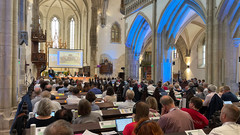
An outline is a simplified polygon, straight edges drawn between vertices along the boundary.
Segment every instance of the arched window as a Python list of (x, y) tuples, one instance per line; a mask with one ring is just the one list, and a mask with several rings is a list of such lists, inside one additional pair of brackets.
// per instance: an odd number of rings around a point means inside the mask
[(172, 59), (177, 59), (178, 57), (177, 49), (174, 48), (172, 51)]
[(53, 17), (51, 24), (51, 28), (52, 38), (53, 44), (53, 48), (58, 48), (59, 44), (58, 42), (59, 34), (59, 19), (58, 21), (57, 17)]
[(206, 62), (206, 47), (205, 38), (203, 38), (202, 42), (199, 43), (198, 48), (198, 67), (201, 68), (205, 68)]
[(115, 25), (114, 23), (111, 29), (111, 42), (116, 43), (120, 43), (121, 39), (121, 34), (119, 25), (115, 23)]
[(73, 18), (70, 20), (70, 49), (74, 49), (74, 43), (75, 29), (75, 22)]
[[(41, 43), (39, 41), (38, 46), (38, 51), (40, 54), (41, 50)], [(41, 18), (39, 16), (39, 23), (41, 27)]]

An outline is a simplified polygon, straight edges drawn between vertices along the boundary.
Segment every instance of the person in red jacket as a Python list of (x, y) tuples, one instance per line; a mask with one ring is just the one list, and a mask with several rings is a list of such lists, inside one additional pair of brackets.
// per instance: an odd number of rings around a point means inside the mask
[(190, 100), (189, 105), (189, 110), (188, 108), (184, 108), (180, 109), (182, 110), (189, 113), (191, 116), (194, 122), (194, 125), (195, 129), (201, 129), (208, 125), (209, 122), (207, 118), (199, 112), (199, 110), (202, 106), (202, 104), (203, 104), (201, 99), (197, 97), (192, 97)]

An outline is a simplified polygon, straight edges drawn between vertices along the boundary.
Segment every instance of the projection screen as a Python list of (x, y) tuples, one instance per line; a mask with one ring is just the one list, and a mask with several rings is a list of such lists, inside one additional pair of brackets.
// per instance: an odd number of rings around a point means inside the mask
[(60, 68), (82, 68), (83, 66), (83, 50), (64, 49), (50, 48), (49, 48), (48, 53), (48, 57), (49, 67)]

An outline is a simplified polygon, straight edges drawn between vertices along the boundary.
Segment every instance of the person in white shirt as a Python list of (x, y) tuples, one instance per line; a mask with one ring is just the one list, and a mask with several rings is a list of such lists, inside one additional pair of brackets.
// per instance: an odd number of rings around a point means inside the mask
[(205, 98), (208, 94), (208, 84), (207, 83), (203, 83), (203, 87), (204, 89), (203, 94), (204, 92)]
[[(33, 113), (36, 113), (38, 108), (38, 105), (43, 98), (49, 98), (50, 100), (51, 96), (51, 93), (47, 91), (43, 91), (41, 94), (42, 98), (40, 101), (36, 102), (34, 106)], [(52, 100), (51, 99), (52, 106), (52, 108), (53, 106), (52, 111), (55, 111), (56, 113), (56, 111), (61, 109), (61, 106), (59, 102)]]
[(153, 94), (155, 90), (157, 88), (153, 86), (153, 81), (151, 79), (148, 83), (148, 88), (147, 86), (148, 92), (150, 95), (154, 95)]
[(77, 104), (79, 103), (80, 99), (79, 97), (78, 99), (78, 95), (80, 90), (76, 87), (75, 86), (72, 90), (72, 95), (69, 95), (67, 99), (66, 100), (68, 105)]
[(104, 102), (116, 102), (117, 101), (117, 97), (114, 95), (114, 91), (113, 87), (109, 86), (107, 89), (106, 96), (104, 98)]
[(63, 75), (61, 71), (58, 76), (61, 77), (65, 77), (64, 73)]
[(240, 110), (235, 105), (231, 104), (225, 104), (221, 110), (220, 119), (223, 124), (222, 126), (215, 128), (208, 134), (210, 135), (240, 135), (240, 125), (236, 123), (240, 116)]
[(117, 107), (120, 109), (128, 109), (133, 108), (133, 107), (135, 104), (136, 103), (131, 100), (133, 99), (135, 94), (134, 94), (133, 90), (129, 90), (131, 89), (127, 90), (126, 95), (126, 101), (122, 103)]
[(209, 106), (209, 104), (212, 98), (216, 93), (217, 87), (214, 85), (210, 84), (208, 87), (208, 93), (209, 93), (206, 97), (203, 103), (203, 106)]

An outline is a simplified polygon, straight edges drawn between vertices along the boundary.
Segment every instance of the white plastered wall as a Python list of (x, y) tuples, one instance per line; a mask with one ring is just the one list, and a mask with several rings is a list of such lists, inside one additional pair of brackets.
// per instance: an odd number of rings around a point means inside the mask
[[(112, 59), (113, 67), (113, 73), (114, 74), (110, 75), (112, 77), (117, 77), (119, 72), (122, 72), (121, 67), (124, 67), (125, 65), (125, 37), (124, 39), (125, 32), (124, 34), (125, 26), (124, 28), (125, 22), (123, 16), (120, 12), (120, 4), (121, 0), (110, 0), (109, 3), (109, 5), (106, 14), (107, 15), (106, 20), (106, 26), (102, 28), (100, 24), (100, 20), (98, 23), (97, 32), (97, 39), (98, 43), (97, 44), (98, 48), (97, 49), (97, 64), (100, 64), (101, 62), (101, 56), (107, 55), (108, 56)], [(119, 43), (111, 43), (111, 28), (114, 23), (118, 23), (120, 27), (121, 33), (121, 42)], [(100, 77), (109, 77), (109, 75), (108, 76), (104, 75), (100, 75)], [(97, 16), (99, 17), (98, 19), (101, 17)]]

